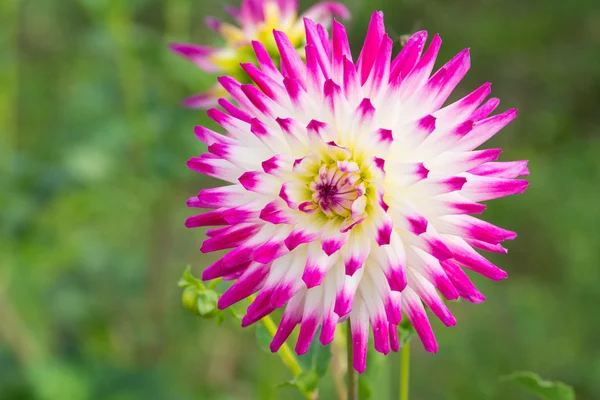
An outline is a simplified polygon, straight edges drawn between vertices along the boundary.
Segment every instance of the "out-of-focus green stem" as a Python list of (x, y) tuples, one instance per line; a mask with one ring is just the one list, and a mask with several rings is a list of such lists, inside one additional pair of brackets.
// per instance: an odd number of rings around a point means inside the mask
[(213, 290), (215, 289), (218, 284), (222, 281), (222, 278), (218, 278), (213, 280), (212, 280), (208, 286), (208, 289)]
[[(0, 69), (0, 84), (2, 88), (0, 92), (0, 147), (7, 150), (0, 161), (2, 164), (1, 174), (8, 173), (14, 165), (13, 160), (17, 145), (18, 131), (17, 133), (18, 124), (17, 119), (18, 115), (19, 67), (18, 34), (19, 30), (19, 11), (20, 1), (18, 0), (0, 2), (0, 25), (3, 34), (0, 37), (0, 45), (6, 44), (8, 63), (4, 68)], [(1, 43), (3, 35), (5, 43)]]
[(190, 33), (190, 24), (191, 8), (189, 0), (164, 0), (165, 12), (165, 35), (167, 40), (179, 40), (184, 41), (188, 40)]
[(410, 343), (408, 340), (404, 345), (401, 350), (401, 364), (400, 387), (400, 400), (409, 400), (409, 379), (410, 357)]
[(132, 18), (127, 8), (127, 2), (120, 0), (111, 0), (105, 14), (105, 25), (111, 38), (115, 44), (117, 69), (125, 114), (132, 132), (131, 136), (133, 140), (131, 146), (133, 161), (139, 165), (143, 165), (146, 145), (153, 139), (153, 133), (148, 123), (148, 119), (143, 110), (144, 99), (143, 76), (143, 68), (136, 54), (134, 45), (135, 41)]
[(347, 345), (347, 378), (348, 382), (347, 399), (350, 400), (358, 400), (358, 376), (353, 366), (353, 346), (351, 330), (351, 323), (349, 318), (347, 321), (347, 333), (346, 331), (347, 339), (346, 341)]
[[(283, 362), (293, 375), (297, 376), (301, 374), (302, 370), (295, 356), (289, 346), (285, 342), (281, 347), (278, 353), (280, 356)], [(277, 330), (277, 326), (271, 317), (268, 315), (265, 317), (263, 317), (262, 322), (271, 336), (275, 335)]]

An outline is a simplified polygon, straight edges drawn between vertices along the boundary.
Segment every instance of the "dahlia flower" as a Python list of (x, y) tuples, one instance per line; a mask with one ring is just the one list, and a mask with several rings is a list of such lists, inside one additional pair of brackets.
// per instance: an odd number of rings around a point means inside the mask
[[(331, 2), (322, 2), (315, 5), (298, 17), (298, 7), (297, 0), (242, 0), (241, 8), (227, 7), (227, 11), (239, 25), (239, 27), (211, 17), (206, 18), (206, 25), (220, 35), (225, 40), (225, 46), (218, 48), (180, 43), (170, 45), (171, 50), (188, 59), (206, 72), (226, 74), (246, 83), (250, 82), (239, 66), (243, 62), (255, 62), (252, 46), (253, 39), (264, 44), (269, 55), (278, 62), (279, 53), (272, 35), (273, 28), (279, 30), (286, 34), (293, 47), (302, 53), (305, 40), (303, 22), (303, 18), (308, 18), (326, 27), (331, 24), (332, 17), (336, 16), (346, 20), (349, 16), (349, 10), (341, 3)], [(216, 105), (218, 99), (228, 94), (218, 84), (205, 92), (190, 97), (184, 100), (183, 104), (188, 107), (199, 108), (205, 108)]]
[(337, 323), (350, 317), (355, 369), (364, 372), (370, 326), (373, 332), (375, 350), (384, 353), (399, 350), (397, 327), (403, 315), (411, 322), (427, 351), (438, 351), (424, 305), (448, 327), (457, 322), (442, 299), (462, 298), (475, 303), (484, 301), (484, 296), (477, 290), (465, 272), (465, 268), (497, 281), (508, 276), (475, 250), (506, 253), (500, 242), (514, 238), (516, 234), (469, 215), (482, 213), (486, 207), (481, 202), (523, 192), (529, 183), (514, 178), (528, 174), (527, 161), (497, 162), (501, 149), (475, 150), (517, 116), (514, 109), (490, 116), (500, 102), (495, 98), (485, 101), (491, 90), (488, 82), (458, 101), (442, 107), (470, 66), (469, 51), (465, 49), (431, 75), (442, 40), (436, 34), (424, 52), (427, 32), (415, 33), (392, 61), (392, 41), (384, 31), (383, 14), (377, 11), (372, 17), (360, 56), (354, 63), (343, 24), (333, 21), (331, 41), (322, 27), (308, 19), (304, 20), (307, 41), (305, 63), (286, 34), (274, 30), (274, 39), (282, 62), (278, 69), (261, 43), (252, 42), (259, 64), (241, 64), (254, 84), (242, 84), (228, 76), (218, 80), (238, 105), (222, 100), (223, 111), (213, 108), (207, 114), (226, 131), (226, 136), (198, 126), (195, 135), (208, 146), (208, 153), (188, 160), (190, 169), (229, 182), (227, 186), (205, 189), (187, 202), (189, 206), (213, 210), (187, 219), (187, 227), (221, 226), (208, 231), (201, 252), (231, 249), (202, 273), (205, 280), (219, 278), (235, 281), (217, 302), (221, 310), (257, 292), (242, 321), (243, 327), (254, 323), (276, 309), (286, 307), (270, 349), (276, 352), (298, 324), (300, 328), (295, 350), (304, 354), (320, 326), (319, 340), (325, 345), (333, 339)]

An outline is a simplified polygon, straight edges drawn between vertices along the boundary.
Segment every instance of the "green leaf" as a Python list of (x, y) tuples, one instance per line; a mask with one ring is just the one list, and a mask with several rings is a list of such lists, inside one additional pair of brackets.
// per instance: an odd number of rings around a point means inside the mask
[(511, 382), (517, 385), (535, 395), (542, 400), (575, 400), (575, 394), (573, 388), (561, 382), (548, 381), (544, 380), (534, 373), (526, 371), (520, 371), (500, 378), (502, 381)]
[(205, 290), (203, 291), (199, 291), (197, 295), (197, 307), (199, 315), (206, 318), (214, 317), (218, 311), (217, 304), (219, 296), (215, 291), (211, 290)]
[(371, 398), (373, 393), (373, 389), (369, 379), (361, 374), (358, 378), (358, 389), (359, 399), (363, 400), (367, 400)]
[(320, 330), (318, 330), (315, 335), (307, 352), (303, 355), (298, 357), (298, 360), (303, 370), (311, 370), (315, 372), (319, 378), (322, 378), (326, 373), (332, 357), (332, 353), (330, 345), (323, 346), (318, 339), (319, 338)]
[(266, 352), (271, 353), (270, 346), (270, 344), (273, 338), (262, 323), (259, 323), (256, 328), (256, 336), (258, 344), (261, 349)]
[(188, 265), (184, 271), (182, 275), (182, 276), (178, 282), (178, 286), (184, 288), (190, 286), (194, 286), (200, 289), (204, 289), (204, 286), (202, 282), (198, 279), (194, 277), (191, 271), (191, 266)]
[(318, 377), (321, 378), (325, 375), (330, 364), (333, 354), (331, 350), (331, 346), (329, 345), (324, 346), (319, 343), (318, 348), (314, 357), (314, 369)]
[(399, 344), (401, 348), (408, 343), (412, 337), (416, 333), (412, 324), (411, 324), (406, 317), (398, 326), (398, 332)]
[(318, 382), (318, 378), (317, 374), (313, 371), (304, 371), (299, 375), (293, 379), (289, 381), (279, 384), (278, 387), (293, 387), (298, 389), (303, 393), (311, 393), (315, 391), (317, 387)]

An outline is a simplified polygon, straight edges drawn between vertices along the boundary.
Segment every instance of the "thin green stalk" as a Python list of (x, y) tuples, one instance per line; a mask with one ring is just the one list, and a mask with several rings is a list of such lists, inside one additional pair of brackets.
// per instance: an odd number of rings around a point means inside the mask
[(410, 342), (408, 342), (401, 348), (401, 364), (400, 387), (400, 400), (409, 400), (409, 379), (410, 357)]
[(143, 80), (143, 67), (136, 52), (135, 46), (136, 40), (133, 21), (131, 13), (127, 8), (127, 3), (119, 0), (112, 0), (108, 4), (103, 23), (115, 45), (116, 55), (117, 74), (121, 91), (124, 113), (130, 128), (133, 141), (131, 145), (131, 150), (133, 158), (133, 163), (143, 167), (147, 155), (145, 150), (154, 138), (153, 131), (146, 117)]
[(165, 32), (167, 40), (185, 41), (189, 40), (190, 32), (190, 24), (192, 12), (191, 11), (191, 5), (190, 1), (184, 0), (164, 0), (165, 14)]
[[(278, 353), (281, 358), (283, 362), (293, 375), (296, 376), (300, 375), (302, 371), (301, 367), (289, 346), (285, 342), (281, 347)], [(268, 315), (265, 317), (263, 317), (262, 322), (271, 336), (275, 335), (277, 331), (277, 326), (271, 317)]]
[(349, 318), (347, 321), (347, 377), (348, 381), (347, 400), (358, 400), (358, 376), (353, 366), (353, 346), (351, 330), (351, 323)]
[(19, 25), (19, 0), (13, 0), (0, 4), (0, 26), (3, 28), (0, 37), (0, 46), (5, 44), (7, 51), (8, 63), (5, 68), (0, 69), (0, 84), (2, 88), (0, 92), (0, 146), (7, 151), (2, 155), (1, 166), (2, 174), (7, 174), (13, 169), (13, 158), (16, 154), (18, 133), (18, 122), (19, 64), (19, 45), (18, 41)]

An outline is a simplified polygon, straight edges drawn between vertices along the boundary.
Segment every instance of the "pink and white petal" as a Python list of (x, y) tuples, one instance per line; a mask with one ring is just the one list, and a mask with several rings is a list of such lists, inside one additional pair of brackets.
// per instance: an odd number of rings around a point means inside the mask
[(337, 254), (329, 256), (321, 249), (321, 244), (317, 242), (313, 242), (308, 245), (307, 252), (307, 256), (305, 268), (302, 276), (302, 280), (306, 285), (309, 288), (315, 287), (321, 285), (331, 267), (338, 262), (339, 258)]
[(207, 128), (200, 126), (195, 126), (194, 129), (194, 133), (197, 138), (202, 142), (209, 146), (216, 143), (223, 144), (229, 144), (234, 145), (239, 143), (238, 141), (225, 135), (215, 132)]
[(509, 123), (517, 117), (517, 109), (511, 109), (503, 113), (476, 122), (473, 127), (473, 130), (466, 135), (454, 146), (453, 151), (463, 151), (472, 150), (484, 143), (492, 137)]
[(321, 240), (322, 246), (323, 251), (329, 256), (335, 253), (343, 247), (348, 241), (350, 234), (347, 232), (340, 232), (340, 223), (336, 220), (332, 219), (327, 222), (322, 228)]
[(333, 18), (336, 17), (346, 20), (350, 18), (350, 13), (347, 7), (341, 3), (337, 2), (330, 2), (326, 1), (324, 2), (320, 2), (305, 11), (298, 19), (308, 19), (318, 24), (326, 26), (326, 27), (330, 25)]
[(424, 86), (430, 76), (442, 42), (438, 34), (436, 34), (433, 38), (427, 49), (415, 66), (402, 83), (399, 90), (399, 94), (400, 98), (407, 98), (413, 93)]
[(454, 300), (459, 297), (459, 293), (453, 285), (451, 281), (444, 271), (441, 265), (441, 261), (425, 251), (418, 248), (412, 248), (409, 252), (409, 267), (420, 274), (439, 290), (446, 299), (450, 300)]
[(334, 338), (336, 326), (340, 318), (334, 311), (336, 294), (335, 285), (335, 279), (334, 274), (329, 274), (323, 285), (323, 314), (322, 327), (319, 339), (322, 344), (325, 345), (329, 344)]
[(516, 237), (516, 233), (511, 231), (506, 230), (489, 223), (468, 215), (441, 216), (436, 222), (436, 227), (440, 233), (450, 234), (485, 242), (494, 245), (506, 240), (512, 240)]
[(222, 214), (222, 218), (230, 224), (235, 224), (251, 222), (256, 222), (259, 216), (260, 211), (264, 206), (267, 200), (263, 199), (258, 199), (250, 203), (237, 207), (224, 210)]
[[(255, 249), (252, 256), (253, 260), (265, 264), (267, 264), (279, 259), (285, 255), (288, 255), (290, 252), (284, 244), (284, 240), (289, 234), (291, 227), (287, 226), (279, 226), (277, 233), (263, 244)], [(290, 268), (288, 265), (286, 268)]]
[(212, 252), (226, 249), (240, 246), (249, 238), (259, 231), (262, 225), (263, 224), (237, 224), (223, 229), (223, 231), (218, 234), (211, 237), (203, 242), (200, 251), (204, 253)]
[(261, 161), (271, 157), (272, 152), (270, 152), (266, 147), (249, 147), (235, 144), (214, 143), (208, 146), (209, 152), (214, 155), (226, 160), (244, 170), (251, 170), (259, 168), (262, 164)]
[(381, 246), (373, 249), (371, 253), (376, 263), (379, 265), (387, 280), (391, 290), (401, 292), (406, 286), (406, 251), (402, 240), (396, 231), (392, 231), (390, 245)]
[(365, 277), (361, 283), (358, 294), (366, 306), (373, 332), (375, 350), (384, 354), (388, 354), (390, 350), (389, 347), (389, 339), (388, 334), (389, 330), (388, 325), (388, 321), (383, 301), (377, 292), (377, 290), (370, 279)]
[(294, 221), (293, 215), (290, 212), (289, 208), (282, 199), (277, 199), (273, 201), (266, 204), (264, 208), (260, 211), (259, 218), (270, 223), (275, 225), (286, 224), (292, 224)]
[(191, 228), (211, 226), (215, 226), (230, 225), (223, 217), (223, 213), (227, 208), (221, 208), (215, 210), (194, 216), (188, 217), (186, 220), (185, 225), (187, 228)]
[(204, 71), (209, 72), (217, 72), (222, 71), (220, 67), (212, 62), (211, 58), (219, 49), (191, 44), (181, 43), (173, 43), (169, 45), (169, 49), (175, 53), (191, 61)]
[(470, 174), (489, 177), (509, 179), (529, 175), (529, 170), (527, 166), (528, 162), (526, 159), (521, 161), (505, 162), (492, 162), (483, 164), (468, 171)]
[(440, 108), (448, 98), (456, 87), (466, 74), (470, 67), (470, 55), (468, 49), (464, 49), (442, 67), (446, 71), (442, 85), (439, 92), (436, 97), (432, 109), (428, 112), (432, 112)]
[(218, 303), (218, 309), (223, 310), (253, 294), (261, 288), (272, 266), (258, 263), (251, 263), (247, 269), (243, 273), (219, 298)]
[(207, 109), (214, 106), (218, 104), (218, 98), (223, 94), (218, 91), (213, 89), (209, 89), (208, 91), (190, 96), (186, 98), (182, 101), (182, 106), (189, 108)]
[[(312, 67), (313, 71), (309, 71), (309, 75), (313, 75), (313, 79), (318, 76), (323, 83), (325, 79), (331, 77), (331, 64), (330, 57), (327, 53), (322, 41), (321, 41), (316, 23), (309, 19), (304, 19), (304, 23), (306, 34), (307, 47), (308, 45), (312, 51), (313, 60), (318, 62)], [(307, 55), (307, 66), (308, 64), (308, 53)], [(317, 65), (319, 69), (316, 69)]]
[(341, 249), (342, 260), (344, 262), (346, 274), (350, 276), (354, 275), (356, 271), (362, 268), (364, 263), (368, 256), (371, 248), (370, 237), (364, 234), (364, 232), (358, 226), (350, 231), (348, 242)]
[(431, 197), (443, 194), (459, 191), (467, 184), (467, 178), (460, 176), (434, 176), (430, 173), (427, 179), (421, 181), (411, 186), (410, 189), (411, 196), (415, 196), (412, 198), (422, 198)]
[(430, 218), (446, 215), (479, 214), (481, 214), (486, 208), (485, 204), (480, 204), (465, 197), (459, 192), (452, 192), (436, 196), (433, 198), (425, 198), (420, 200), (419, 204), (423, 210), (426, 210), (427, 217)]
[(508, 250), (499, 244), (491, 244), (481, 241), (474, 239), (464, 238), (465, 242), (474, 248), (485, 251), (498, 253), (503, 254), (507, 254)]
[(252, 41), (252, 45), (259, 65), (262, 71), (269, 77), (276, 82), (283, 82), (283, 77), (273, 61), (271, 57), (265, 47), (261, 42), (257, 41)]
[(287, 248), (291, 251), (300, 245), (313, 242), (320, 237), (320, 232), (316, 229), (310, 229), (300, 228), (296, 226), (290, 233), (284, 242)]
[[(356, 86), (361, 87), (358, 83), (358, 77), (355, 66), (352, 62), (352, 56), (345, 28), (342, 24), (334, 20), (332, 24), (332, 75), (330, 76), (334, 81), (339, 82), (344, 78), (344, 84), (346, 85), (350, 84), (345, 79), (351, 78), (352, 82), (350, 86)], [(351, 100), (347, 92), (346, 95), (349, 101)], [(351, 73), (350, 67), (351, 65), (354, 72)]]
[(304, 291), (302, 291), (295, 295), (288, 303), (284, 312), (276, 333), (270, 345), (270, 350), (273, 352), (277, 352), (293, 331), (297, 324), (301, 322), (304, 306), (305, 296)]
[(297, 343), (295, 349), (297, 354), (301, 355), (306, 353), (319, 326), (322, 319), (322, 312), (323, 288), (319, 287), (315, 287), (307, 290), (305, 300), (305, 304)]
[(405, 313), (415, 329), (426, 351), (436, 353), (438, 349), (438, 346), (429, 321), (426, 312), (418, 295), (408, 286), (402, 294), (402, 306)]
[(497, 159), (502, 151), (501, 149), (487, 149), (485, 150), (466, 152), (444, 152), (434, 159), (427, 162), (427, 166), (431, 171), (448, 174), (458, 174), (469, 170), (475, 168), (480, 165)]
[(431, 115), (427, 115), (415, 121), (408, 122), (399, 128), (393, 131), (394, 136), (394, 140), (391, 147), (391, 152), (396, 155), (396, 159), (406, 162), (423, 162), (422, 158), (416, 159), (413, 155), (415, 151), (436, 129), (436, 118)]
[(240, 65), (245, 72), (260, 89), (263, 93), (273, 100), (281, 104), (282, 103), (287, 106), (290, 103), (286, 103), (288, 98), (285, 89), (282, 84), (276, 81), (268, 74), (261, 70), (251, 63), (242, 63)]
[(325, 74), (319, 64), (320, 61), (318, 52), (315, 46), (309, 45), (305, 46), (307, 72), (308, 72), (307, 79), (307, 91), (316, 96), (316, 99), (321, 99), (322, 88), (326, 79), (329, 75), (329, 73)]
[[(388, 322), (397, 324), (401, 321), (402, 317), (401, 309), (400, 292), (392, 291), (390, 288), (388, 281), (381, 268), (377, 265), (369, 262), (366, 268), (366, 274), (363, 278), (364, 282), (367, 275), (370, 278), (373, 289), (377, 292), (383, 303)], [(368, 295), (363, 290), (363, 296)]]
[(420, 31), (413, 34), (408, 40), (402, 49), (392, 62), (391, 65), (390, 81), (392, 84), (391, 88), (397, 90), (398, 86), (407, 75), (412, 71), (420, 57), (425, 46), (424, 46), (428, 36), (426, 31)]
[(455, 261), (461, 265), (493, 280), (501, 280), (507, 278), (507, 273), (493, 264), (474, 250), (462, 239), (455, 236), (443, 235), (445, 243), (452, 252)]
[(281, 186), (281, 182), (278, 178), (261, 171), (249, 171), (242, 174), (238, 179), (242, 186), (246, 189), (253, 192), (264, 195), (277, 196)]
[(257, 199), (258, 195), (247, 191), (240, 184), (220, 187), (201, 190), (198, 196), (188, 200), (188, 206), (198, 208), (218, 208), (222, 207), (233, 208), (247, 203)]
[(483, 105), (473, 112), (473, 114), (468, 118), (474, 121), (478, 121), (487, 118), (497, 107), (500, 103), (500, 100), (497, 98), (491, 98)]
[(453, 261), (448, 260), (442, 262), (441, 265), (454, 286), (462, 298), (474, 303), (480, 303), (485, 301), (485, 296), (480, 293), (460, 266)]
[(216, 79), (223, 88), (237, 103), (251, 115), (261, 115), (261, 110), (255, 106), (252, 102), (247, 96), (242, 89), (242, 84), (235, 79), (231, 77), (227, 76), (221, 76)]
[(386, 166), (386, 170), (389, 175), (389, 180), (395, 184), (399, 185), (401, 187), (408, 187), (416, 183), (428, 179), (429, 171), (422, 162), (414, 162), (410, 163), (402, 162), (397, 162), (395, 163), (388, 163)]
[(341, 318), (348, 315), (351, 311), (355, 302), (355, 295), (361, 280), (364, 273), (364, 269), (359, 269), (354, 275), (350, 276), (346, 274), (343, 265), (333, 265), (332, 270), (336, 277), (336, 295), (334, 311)]
[(453, 326), (456, 324), (456, 320), (443, 301), (438, 294), (435, 287), (424, 277), (414, 270), (409, 268), (408, 273), (408, 283), (411, 289), (414, 290), (421, 299), (446, 326)]
[(388, 87), (390, 75), (390, 64), (392, 53), (393, 42), (388, 35), (384, 35), (381, 39), (374, 63), (367, 80), (364, 84), (364, 89), (370, 98), (375, 99), (379, 99), (380, 94), (384, 94)]
[(250, 124), (234, 117), (216, 108), (212, 108), (207, 111), (207, 115), (217, 123), (223, 127), (231, 137), (239, 142), (239, 143), (248, 147), (257, 148), (265, 147), (264, 145), (250, 130)]
[(482, 201), (491, 200), (511, 195), (520, 194), (524, 192), (528, 185), (528, 181), (524, 180), (483, 177), (467, 174), (467, 183), (462, 187), (461, 194), (470, 199), (477, 202)]
[(360, 373), (364, 372), (366, 368), (368, 344), (369, 324), (369, 316), (367, 308), (363, 301), (357, 300), (350, 315), (350, 320), (353, 349), (353, 368)]
[(249, 124), (251, 120), (251, 116), (233, 104), (228, 100), (224, 98), (220, 98), (217, 103), (228, 113), (235, 118), (239, 119)]
[[(288, 271), (282, 279), (272, 295), (270, 300), (272, 307), (279, 308), (283, 306), (302, 289), (306, 287), (301, 279), (304, 268), (305, 260), (305, 252), (301, 251), (296, 251), (292, 253), (292, 261)], [(277, 261), (272, 264), (274, 268), (279, 267)]]
[(435, 113), (436, 117), (443, 121), (456, 124), (467, 119), (474, 121), (478, 121), (483, 118), (487, 117), (487, 115), (482, 117), (483, 113), (489, 111), (491, 113), (495, 107), (491, 108), (493, 104), (488, 101), (480, 110), (480, 112), (476, 112), (477, 107), (480, 105), (491, 92), (491, 83), (486, 83), (465, 97), (445, 107)]
[(312, 193), (306, 184), (299, 181), (289, 181), (282, 185), (279, 193), (279, 197), (285, 201), (290, 208), (294, 209), (298, 209), (299, 205), (311, 199)]
[[(411, 233), (415, 235), (419, 235), (423, 233), (427, 230), (428, 222), (427, 218), (423, 215), (415, 204), (405, 196), (401, 197), (391, 198), (386, 194), (385, 201), (390, 207), (387, 212), (392, 216), (394, 223), (394, 227)], [(433, 203), (431, 199), (429, 203)]]
[(366, 82), (377, 57), (379, 46), (381, 41), (385, 34), (385, 28), (383, 18), (383, 13), (379, 11), (375, 11), (372, 15), (367, 32), (364, 44), (363, 46), (357, 62), (357, 66), (362, 86)]
[(283, 76), (291, 78), (298, 81), (305, 90), (306, 88), (306, 66), (290, 41), (286, 34), (278, 30), (274, 30), (273, 33), (281, 58), (281, 68)]
[(243, 171), (242, 169), (234, 165), (228, 161), (211, 154), (203, 154), (198, 157), (193, 157), (187, 161), (188, 168), (199, 173), (232, 183), (236, 182), (237, 178)]

